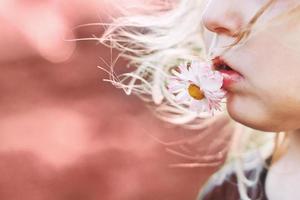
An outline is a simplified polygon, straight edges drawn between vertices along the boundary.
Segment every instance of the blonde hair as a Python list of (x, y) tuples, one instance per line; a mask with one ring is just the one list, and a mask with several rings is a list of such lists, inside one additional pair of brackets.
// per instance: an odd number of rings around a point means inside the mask
[[(174, 3), (174, 1), (161, 1), (161, 3), (147, 9), (141, 9), (143, 12), (134, 15), (126, 10), (119, 8), (124, 15), (114, 20), (107, 28), (104, 34), (98, 40), (103, 44), (120, 51), (120, 56), (126, 58), (129, 62), (128, 66), (133, 66), (136, 68), (131, 72), (119, 75), (115, 75), (112, 68), (109, 72), (110, 77), (105, 80), (124, 90), (127, 95), (134, 94), (150, 104), (155, 106), (155, 110), (158, 117), (173, 124), (182, 126), (193, 129), (202, 129), (212, 124), (215, 119), (206, 119), (207, 116), (197, 116), (184, 107), (177, 104), (173, 99), (166, 86), (166, 81), (170, 75), (170, 70), (184, 60), (201, 59), (206, 61), (207, 57), (202, 39), (201, 33), (202, 27), (201, 22), (203, 5), (201, 0), (179, 0)], [(277, 134), (271, 133), (262, 134), (258, 131), (248, 128), (236, 122), (234, 131), (225, 162), (221, 169), (213, 175), (204, 190), (208, 190), (224, 180), (233, 170), (237, 174), (238, 188), (241, 198), (244, 200), (250, 199), (247, 193), (247, 188), (259, 183), (257, 177), (247, 178), (244, 172), (250, 169), (260, 172), (265, 165), (264, 161), (272, 155), (277, 158), (282, 152), (280, 147), (286, 137), (282, 132)], [(249, 37), (252, 28), (257, 20), (262, 14), (271, 4), (275, 0), (270, 0), (253, 18), (248, 25), (237, 38), (236, 44), (245, 38)], [(144, 14), (145, 10), (151, 14)]]

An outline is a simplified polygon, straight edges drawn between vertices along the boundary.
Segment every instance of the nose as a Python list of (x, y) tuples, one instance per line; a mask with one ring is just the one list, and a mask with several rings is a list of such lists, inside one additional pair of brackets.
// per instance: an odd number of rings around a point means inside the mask
[(244, 23), (244, 19), (241, 10), (236, 6), (238, 5), (232, 5), (237, 3), (237, 2), (229, 0), (216, 0), (211, 0), (207, 5), (202, 17), (202, 20), (204, 27), (208, 29), (209, 31), (214, 32), (221, 35), (226, 35), (232, 37), (236, 37), (239, 32), (240, 32), (242, 27)]

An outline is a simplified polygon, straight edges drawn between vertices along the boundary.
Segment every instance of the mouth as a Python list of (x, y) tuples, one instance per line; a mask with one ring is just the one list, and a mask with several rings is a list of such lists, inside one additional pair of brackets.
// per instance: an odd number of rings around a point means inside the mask
[(212, 61), (212, 65), (213, 63), (212, 69), (220, 72), (223, 76), (223, 89), (230, 89), (233, 84), (239, 82), (243, 79), (243, 77), (239, 72), (232, 68), (232, 66), (230, 65), (220, 57), (218, 56), (219, 57), (215, 57)]
[(232, 71), (230, 70), (234, 71), (229, 64), (228, 64), (220, 57), (216, 57), (212, 60), (213, 66), (213, 70), (220, 71), (226, 70), (227, 71)]

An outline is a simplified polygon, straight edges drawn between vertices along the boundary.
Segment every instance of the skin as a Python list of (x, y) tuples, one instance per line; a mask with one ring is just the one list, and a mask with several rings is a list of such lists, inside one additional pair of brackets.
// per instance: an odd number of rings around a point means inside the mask
[[(244, 78), (241, 82), (233, 85), (228, 90), (228, 96), (227, 105), (230, 116), (235, 120), (252, 128), (267, 131), (288, 131), (300, 129), (300, 95), (299, 91), (300, 87), (300, 80), (298, 76), (300, 72), (300, 63), (299, 52), (300, 42), (297, 38), (300, 33), (299, 24), (296, 20), (273, 20), (277, 23), (270, 22), (271, 19), (288, 10), (289, 7), (294, 6), (300, 1), (288, 0), (278, 0), (268, 9), (258, 21), (256, 25), (264, 27), (257, 32), (251, 35), (245, 43), (236, 46), (223, 55), (224, 59), (237, 71), (241, 73)], [(203, 23), (206, 29), (206, 44), (209, 45), (213, 32), (219, 36), (218, 50), (214, 53), (217, 55), (221, 53), (221, 48), (234, 42), (236, 38), (235, 34), (241, 31), (242, 27), (246, 26), (248, 22), (257, 10), (263, 6), (266, 1), (234, 1), (228, 0), (220, 2), (219, 0), (211, 0), (207, 5), (203, 18)]]
[[(277, 0), (273, 6), (266, 10), (263, 16), (258, 20), (257, 25), (262, 28), (258, 31), (252, 34), (245, 43), (236, 46), (223, 55), (225, 60), (232, 65), (232, 68), (241, 73), (244, 79), (228, 89), (227, 109), (231, 117), (235, 120), (247, 126), (264, 131), (284, 131), (290, 134), (290, 143), (288, 148), (279, 161), (273, 164), (268, 173), (266, 183), (266, 192), (269, 200), (280, 200), (284, 199), (291, 200), (300, 198), (300, 193), (298, 188), (300, 177), (299, 166), (300, 168), (300, 139), (299, 134), (300, 122), (300, 59), (299, 55), (300, 51), (300, 42), (299, 38), (300, 32), (299, 12), (283, 17), (277, 16), (285, 12), (290, 8), (300, 3), (300, 0)], [(207, 4), (206, 10), (203, 16), (203, 23), (206, 29), (205, 34), (205, 41), (208, 46), (211, 42), (212, 34), (218, 34), (219, 38), (219, 42), (218, 47), (226, 46), (235, 41), (235, 34), (241, 31), (254, 14), (267, 1), (255, 1), (241, 0), (237, 1), (227, 0), (210, 0)], [(223, 51), (217, 50), (216, 55)]]

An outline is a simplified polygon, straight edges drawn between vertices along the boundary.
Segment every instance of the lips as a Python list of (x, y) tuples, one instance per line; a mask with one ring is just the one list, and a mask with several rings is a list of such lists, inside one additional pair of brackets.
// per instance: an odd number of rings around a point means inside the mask
[(237, 83), (243, 79), (243, 77), (239, 72), (232, 68), (232, 66), (230, 65), (220, 57), (217, 57), (212, 60), (213, 66), (213, 70), (219, 71), (222, 74), (223, 78), (223, 84), (222, 88), (226, 90), (229, 90), (231, 87), (232, 89), (233, 84)]

